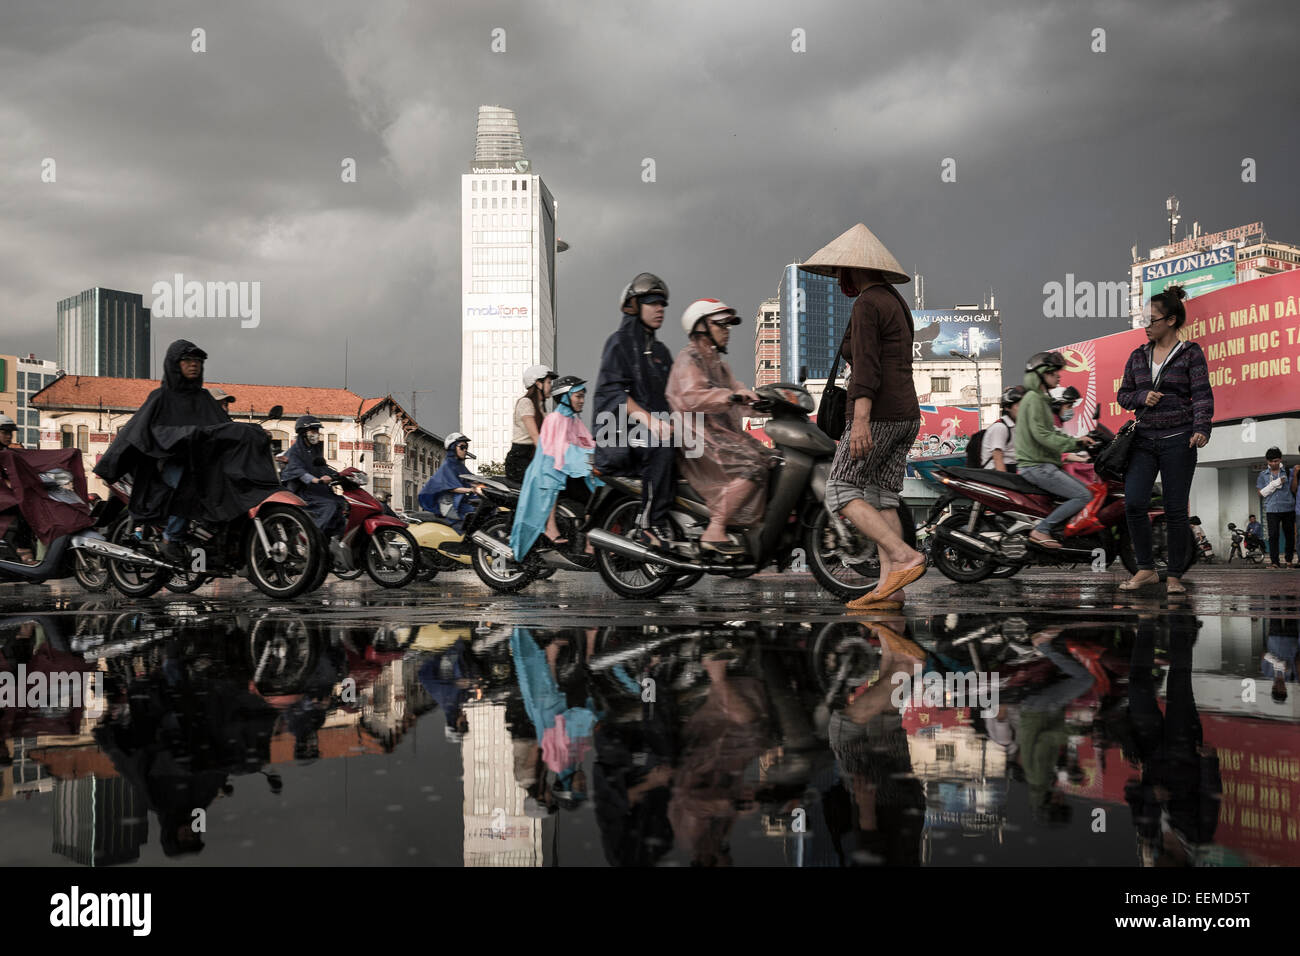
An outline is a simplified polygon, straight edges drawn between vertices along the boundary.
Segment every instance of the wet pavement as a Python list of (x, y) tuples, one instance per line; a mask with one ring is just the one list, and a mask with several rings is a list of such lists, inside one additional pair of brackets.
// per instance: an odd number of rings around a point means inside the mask
[[(1116, 591), (1116, 573), (1040, 572), (964, 586), (930, 572), (898, 613), (848, 613), (803, 573), (708, 581), (644, 603), (614, 598), (594, 575), (560, 574), (517, 595), (497, 596), (464, 572), (399, 591), (335, 579), (308, 600), (273, 606), (244, 582), (228, 582), (139, 602), (82, 592), (73, 582), (0, 590), (0, 865), (732, 865), (1300, 865), (1300, 689), (1297, 674), (1300, 573), (1206, 568), (1192, 573), (1186, 597)], [(54, 675), (93, 673), (85, 699), (53, 695)], [(31, 698), (36, 673), (52, 688), (46, 700)], [(23, 677), (30, 697), (6, 699)]]

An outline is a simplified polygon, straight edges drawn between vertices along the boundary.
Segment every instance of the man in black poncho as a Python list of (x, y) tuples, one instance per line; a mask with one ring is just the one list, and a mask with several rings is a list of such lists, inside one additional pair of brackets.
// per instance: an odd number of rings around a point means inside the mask
[(133, 484), (129, 509), (133, 519), (140, 522), (165, 522), (163, 556), (174, 563), (185, 560), (187, 552), (182, 540), (189, 519), (226, 522), (254, 507), (281, 486), (269, 451), (270, 436), (258, 426), (233, 422), (203, 385), (204, 351), (185, 339), (170, 344), (165, 359), (162, 385), (148, 396), (143, 406), (121, 430), (93, 472), (110, 484), (125, 476), (132, 476)]

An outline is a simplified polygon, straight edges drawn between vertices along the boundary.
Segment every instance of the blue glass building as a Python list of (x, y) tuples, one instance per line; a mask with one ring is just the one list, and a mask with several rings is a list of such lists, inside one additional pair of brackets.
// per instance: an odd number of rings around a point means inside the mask
[(798, 381), (804, 365), (808, 379), (826, 379), (829, 375), (836, 351), (847, 328), (852, 301), (839, 292), (837, 279), (805, 272), (796, 263), (786, 266), (780, 289), (780, 346), (782, 377), (787, 381)]

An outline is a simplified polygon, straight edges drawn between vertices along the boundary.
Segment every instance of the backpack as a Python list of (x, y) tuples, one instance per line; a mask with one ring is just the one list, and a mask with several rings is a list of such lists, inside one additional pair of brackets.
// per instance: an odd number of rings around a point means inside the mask
[(982, 458), (982, 443), (987, 429), (981, 429), (970, 437), (966, 450), (966, 467), (979, 469), (983, 467)]

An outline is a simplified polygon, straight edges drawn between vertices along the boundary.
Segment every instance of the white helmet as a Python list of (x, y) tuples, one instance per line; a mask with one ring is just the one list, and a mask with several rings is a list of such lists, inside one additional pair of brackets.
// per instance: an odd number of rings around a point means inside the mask
[(18, 426), (14, 420), (6, 414), (0, 413), (0, 430), (16, 430)]
[[(449, 453), (453, 451), (456, 445), (461, 442), (468, 444), (471, 440), (465, 434), (458, 432), (454, 432), (445, 439), (444, 446)], [(476, 456), (467, 451), (467, 458), (476, 459)]]
[(531, 387), (537, 380), (548, 378), (557, 378), (556, 374), (545, 365), (534, 365), (525, 370), (523, 378), (523, 383), (525, 388)]
[(682, 315), (682, 326), (685, 333), (690, 336), (699, 320), (721, 313), (725, 313), (730, 316), (729, 325), (739, 325), (741, 320), (734, 310), (718, 299), (704, 298), (692, 302), (684, 311)]

